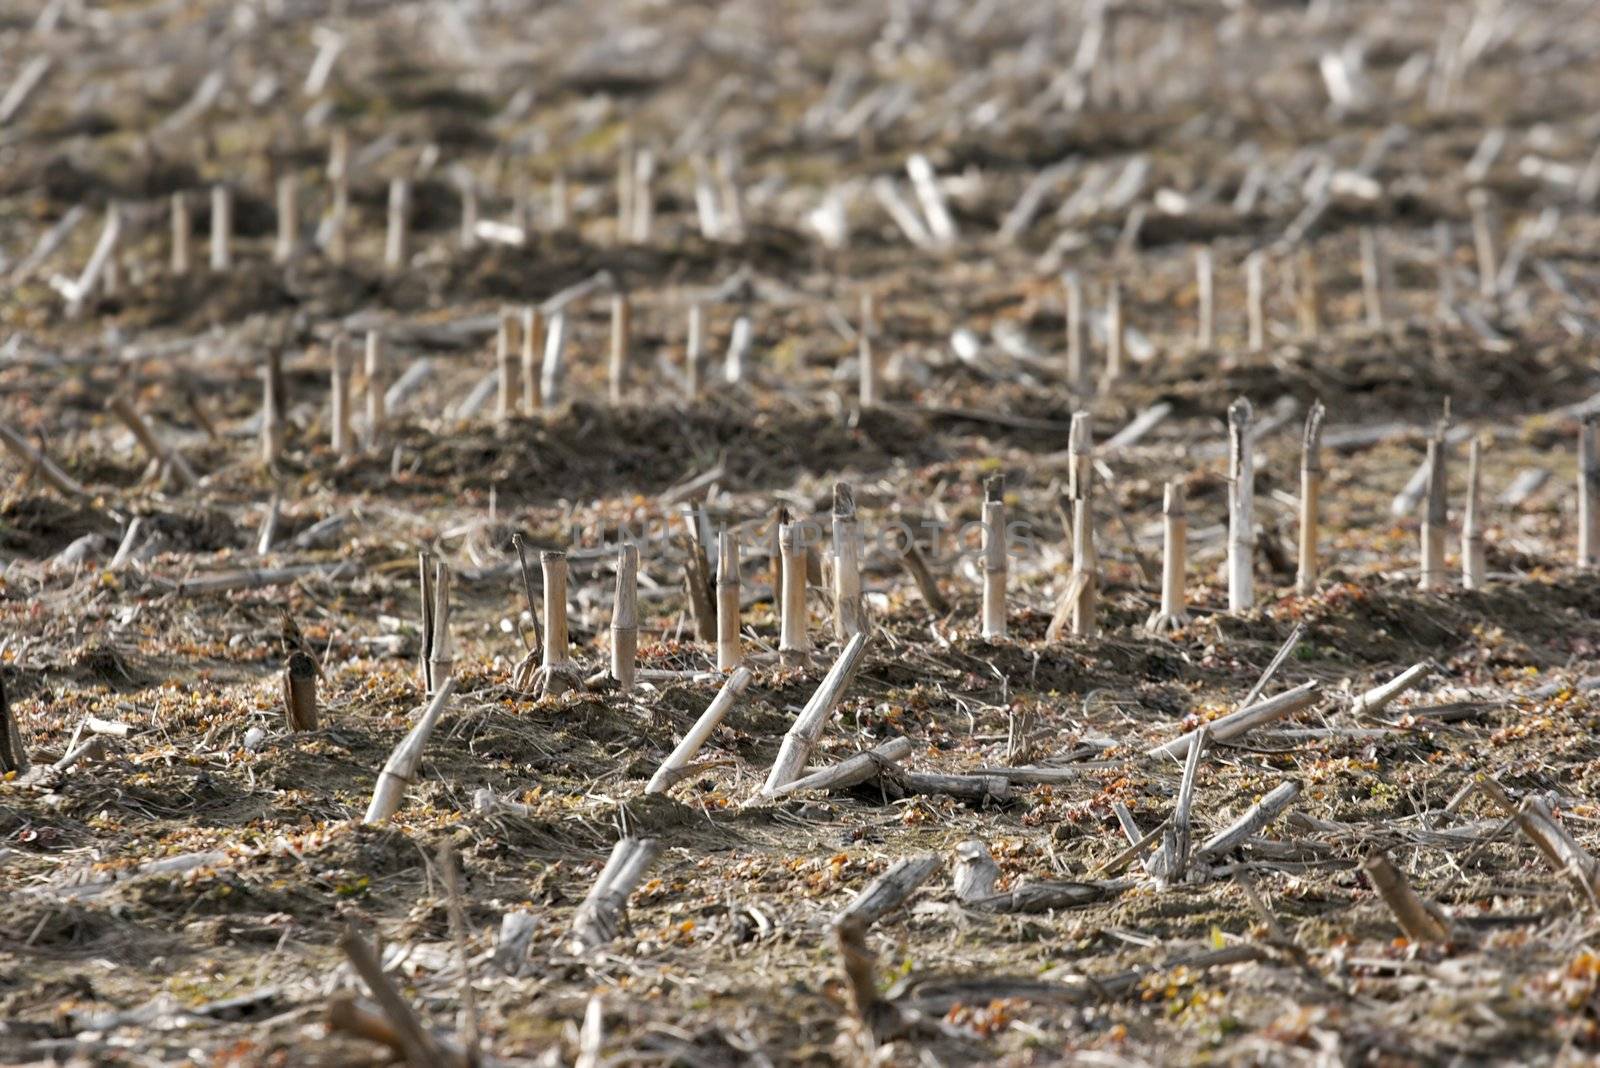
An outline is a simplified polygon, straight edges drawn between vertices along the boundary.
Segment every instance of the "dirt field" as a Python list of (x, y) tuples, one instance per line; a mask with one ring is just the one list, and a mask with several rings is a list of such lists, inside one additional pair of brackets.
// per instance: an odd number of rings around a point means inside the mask
[[(29, 765), (0, 779), (0, 1063), (771, 1065), (801, 1064), (1588, 1063), (1600, 1044), (1600, 571), (1579, 561), (1579, 438), (1599, 404), (1600, 20), (1579, 0), (1086, 2), (375, 3), (55, 0), (0, 6), (0, 419), (17, 437), (0, 462), (0, 676)], [(910, 752), (846, 789), (761, 796), (785, 735), (839, 657), (830, 512), (836, 482), (854, 487), (867, 650), (803, 766), (818, 770), (902, 737)], [(644, 788), (723, 685), (686, 593), (688, 507), (714, 532), (742, 535), (742, 647), (754, 678), (665, 795)], [(394, 816), (363, 823), (381, 769), (426, 705), (419, 551), (449, 569), (454, 688)], [(1073, 413), (1092, 419), (1098, 634), (1050, 627), (1073, 584)], [(526, 677), (543, 549), (566, 550), (573, 691), (541, 695)], [(1255, 408), (1253, 606), (1229, 611), (1229, 404)], [(499, 417), (496, 324), (535, 305), (566, 338), (559, 369), (538, 349), (542, 396)], [(777, 509), (822, 531), (807, 586), (811, 664), (779, 656)], [(614, 938), (575, 948), (579, 909), (620, 838), (657, 844)], [(1310, 682), (1305, 706), (1198, 752), (1187, 848), (1174, 835), (1188, 749), (1146, 750)], [(1003, 638), (981, 633), (985, 481), (998, 474), (1013, 529)], [(1296, 593), (1303, 423), (1323, 403), (1320, 563), (1309, 593)], [(1187, 621), (1158, 634), (1164, 484), (1187, 491)], [(419, 1055), (353, 1032), (406, 1026), (350, 964), (340, 938), (375, 950), (434, 1045)], [(637, 682), (611, 679), (617, 547), (639, 533)], [(1436, 433), (1448, 511), (1444, 582), (1420, 588), (1425, 451)], [(1368, 868), (1384, 850), (1443, 937), (1404, 936)], [(895, 864), (927, 877), (863, 932), (840, 912)], [(1481, 448), (1482, 579), (1462, 588), (1469, 441)], [(314, 657), (318, 727), (290, 730), (283, 677), (295, 648)], [(353, 357), (353, 445), (335, 451), (334, 350)], [(918, 593), (893, 532), (916, 528), (945, 609)], [(960, 892), (977, 840), (999, 866), (992, 895)], [(230, 190), (229, 264), (213, 265), (214, 186)], [(406, 179), (407, 241), (385, 262), (393, 180)], [(1212, 849), (1213, 835), (1293, 787), (1281, 813)], [(1106, 376), (1113, 283), (1125, 324), (1121, 377)], [(263, 456), (263, 381), (277, 391), (282, 447)], [(613, 294), (626, 293), (632, 336), (613, 372)], [(1259, 252), (1263, 339), (1250, 344), (1249, 257)], [(1420, 663), (1414, 686), (1377, 708), (1358, 698)], [(187, 272), (173, 265), (175, 193), (192, 225)], [(298, 190), (292, 248), (278, 249), (283, 178)], [(110, 401), (132, 405), (166, 457), (154, 461)], [(691, 307), (704, 314), (698, 393), (689, 395)], [(880, 379), (876, 403), (861, 403), (863, 329)], [(376, 391), (363, 364), (368, 330), (381, 345)], [(1084, 330), (1082, 381), (1069, 363), (1071, 325)], [(387, 423), (369, 424), (368, 394), (388, 392)], [(1130, 444), (1115, 435), (1150, 412), (1159, 418)]]

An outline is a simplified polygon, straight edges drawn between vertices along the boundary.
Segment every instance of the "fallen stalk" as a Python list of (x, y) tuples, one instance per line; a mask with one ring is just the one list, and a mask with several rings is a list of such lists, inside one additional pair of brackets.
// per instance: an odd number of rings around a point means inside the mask
[(455, 689), (455, 678), (446, 678), (440, 685), (418, 721), (392, 752), (379, 777), (363, 822), (370, 825), (385, 822), (398, 810), (406, 789), (414, 779), (420, 765), (423, 750)]

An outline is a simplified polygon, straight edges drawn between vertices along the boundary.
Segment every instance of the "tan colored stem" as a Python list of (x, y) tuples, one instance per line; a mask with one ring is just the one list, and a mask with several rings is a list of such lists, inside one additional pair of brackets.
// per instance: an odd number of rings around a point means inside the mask
[(692, 401), (699, 396), (702, 387), (705, 356), (704, 310), (702, 304), (696, 303), (691, 305), (688, 311), (685, 343), (684, 368), (685, 396)]
[(802, 666), (810, 664), (812, 646), (809, 634), (806, 607), (806, 547), (802, 544), (804, 527), (803, 523), (791, 522), (780, 525), (779, 540), (783, 597), (781, 607), (779, 656), (786, 665)]
[(1227, 558), (1229, 612), (1234, 613), (1248, 612), (1254, 604), (1253, 575), (1255, 541), (1254, 522), (1254, 460), (1251, 433), (1252, 409), (1248, 401), (1241, 396), (1229, 406), (1229, 439), (1230, 453), (1228, 479), (1229, 516)]
[(541, 565), (544, 589), (544, 625), (545, 637), (543, 653), (543, 665), (548, 668), (562, 667), (570, 662), (567, 612), (568, 565), (565, 553), (557, 550), (541, 551)]
[(262, 369), (263, 400), (261, 418), (261, 445), (263, 466), (270, 467), (276, 463), (282, 451), (284, 441), (285, 421), (285, 398), (282, 393), (283, 386), (282, 361), (281, 350), (274, 348), (268, 351), (267, 361)]
[(1307, 418), (1302, 443), (1300, 515), (1299, 526), (1299, 555), (1296, 585), (1298, 594), (1307, 595), (1315, 590), (1319, 563), (1318, 556), (1320, 516), (1320, 497), (1322, 481), (1321, 450), (1321, 438), (1325, 409), (1320, 400), (1314, 401)]
[(297, 651), (289, 658), (284, 677), (284, 690), (286, 715), (290, 730), (295, 732), (316, 730), (319, 724), (317, 696), (317, 667), (312, 657), (303, 651)]
[(447, 677), (439, 687), (418, 721), (392, 752), (379, 777), (363, 823), (374, 824), (385, 822), (397, 811), (407, 788), (416, 775), (424, 748), (454, 690), (455, 680)]
[(1578, 453), (1578, 507), (1577, 514), (1578, 534), (1577, 561), (1579, 568), (1590, 569), (1600, 566), (1600, 414), (1587, 414), (1580, 425)]
[(183, 457), (163, 443), (129, 400), (119, 393), (109, 399), (107, 407), (129, 430), (147, 454), (156, 461), (167, 466), (183, 486), (190, 487), (198, 483), (198, 476)]
[(680, 773), (694, 758), (752, 680), (753, 676), (748, 668), (738, 666), (726, 680), (711, 703), (662, 764), (645, 788), (645, 794), (664, 794), (678, 778)]
[(627, 387), (631, 349), (632, 320), (631, 305), (626, 294), (618, 293), (613, 296), (611, 306), (611, 343), (609, 369), (609, 400), (614, 405), (622, 403)]
[(230, 269), (232, 262), (231, 248), (232, 228), (232, 202), (231, 191), (225, 185), (217, 185), (212, 188), (211, 202), (210, 265), (213, 272), (224, 272)]
[(1474, 437), (1469, 444), (1468, 481), (1461, 533), (1462, 555), (1462, 581), (1464, 590), (1482, 589), (1487, 580), (1487, 572), (1485, 544), (1481, 513), (1480, 441)]
[(522, 311), (520, 337), (522, 404), (522, 414), (531, 418), (539, 412), (543, 404), (541, 385), (541, 363), (545, 341), (545, 319), (542, 310), (536, 307), (527, 307)]
[(189, 274), (192, 264), (192, 216), (187, 193), (180, 191), (173, 193), (171, 200), (171, 270), (174, 275), (181, 276)]
[(1244, 841), (1266, 827), (1291, 804), (1301, 791), (1300, 782), (1290, 779), (1276, 787), (1232, 823), (1202, 844), (1192, 857), (1192, 863), (1204, 863), (1223, 856), (1244, 843)]
[(1185, 507), (1185, 491), (1183, 481), (1171, 480), (1165, 486), (1163, 511), (1164, 519), (1162, 588), (1160, 610), (1152, 616), (1147, 625), (1148, 629), (1159, 632), (1165, 629), (1180, 627), (1188, 622), (1185, 595), (1187, 568), (1187, 521)]
[(719, 534), (718, 543), (717, 606), (717, 667), (719, 671), (729, 671), (739, 666), (743, 660), (740, 632), (741, 611), (740, 545), (737, 533), (724, 528)]
[(1214, 720), (1203, 726), (1147, 751), (1147, 755), (1154, 757), (1173, 756), (1187, 752), (1195, 734), (1201, 729), (1208, 730), (1213, 743), (1226, 743), (1258, 727), (1308, 707), (1317, 699), (1320, 684), (1313, 680), (1253, 705), (1248, 706)]
[(83, 500), (89, 496), (88, 491), (40, 450), (36, 448), (18, 431), (8, 424), (0, 422), (0, 445), (31, 472), (35, 472), (48, 484), (58, 492), (72, 500)]
[(864, 628), (864, 608), (859, 567), (859, 532), (852, 487), (846, 482), (837, 482), (834, 487), (833, 533), (834, 551), (834, 592), (835, 608), (834, 623), (835, 635), (841, 640), (848, 640)]
[(913, 745), (909, 738), (899, 736), (883, 743), (871, 750), (859, 753), (837, 764), (812, 772), (773, 791), (772, 798), (781, 797), (804, 790), (840, 790), (864, 783), (878, 775), (911, 753)]
[(375, 448), (382, 439), (387, 424), (387, 404), (386, 400), (387, 378), (383, 365), (382, 340), (377, 331), (368, 331), (365, 341), (364, 368), (366, 378), (365, 393), (367, 416), (367, 433), (370, 445)]
[(1413, 687), (1430, 673), (1431, 666), (1427, 661), (1412, 666), (1390, 680), (1360, 694), (1351, 703), (1351, 713), (1357, 715), (1372, 715), (1385, 707), (1400, 695)]
[(290, 262), (299, 255), (299, 216), (298, 179), (295, 174), (289, 173), (278, 177), (276, 189), (277, 238), (274, 250), (274, 260), (281, 264)]
[(410, 185), (405, 179), (396, 177), (390, 181), (384, 259), (385, 269), (392, 271), (399, 270), (405, 265), (407, 258)]
[(515, 414), (519, 400), (519, 389), (518, 378), (521, 354), (516, 345), (517, 317), (507, 310), (500, 314), (496, 332), (497, 394), (495, 416), (497, 423), (504, 424), (509, 422)]
[(1363, 859), (1362, 867), (1368, 878), (1396, 919), (1407, 939), (1413, 942), (1448, 942), (1450, 938), (1449, 928), (1437, 906), (1421, 898), (1382, 849), (1375, 849)]
[(611, 674), (622, 691), (627, 692), (634, 688), (638, 637), (637, 586), (638, 551), (636, 544), (628, 543), (619, 550), (617, 562), (615, 594), (613, 607), (611, 653)]
[(574, 914), (568, 948), (576, 954), (590, 953), (610, 943), (620, 931), (625, 920), (627, 900), (659, 855), (661, 847), (657, 839), (622, 838), (617, 844), (591, 890)]
[(351, 384), (352, 364), (345, 337), (339, 336), (334, 339), (332, 352), (331, 397), (331, 446), (335, 455), (342, 458), (351, 455), (354, 450), (352, 389)]
[(1300, 331), (1305, 338), (1316, 338), (1321, 334), (1322, 312), (1318, 276), (1312, 249), (1308, 246), (1301, 246), (1297, 261), (1298, 289), (1298, 312)]
[(450, 628), (450, 596), (451, 574), (446, 564), (441, 560), (437, 562), (433, 587), (434, 605), (431, 620), (432, 636), (429, 647), (430, 679), (436, 691), (453, 673), (454, 660)]
[(1007, 637), (1007, 613), (1006, 598), (1008, 573), (1006, 515), (1004, 500), (1004, 477), (997, 475), (987, 481), (983, 509), (983, 548), (982, 633), (984, 638), (997, 639)]
[(1250, 254), (1246, 261), (1246, 291), (1247, 349), (1253, 353), (1260, 353), (1265, 347), (1266, 326), (1265, 303), (1265, 252), (1255, 251)]
[(1107, 333), (1105, 365), (1103, 372), (1103, 381), (1108, 388), (1116, 385), (1123, 379), (1125, 371), (1126, 327), (1122, 298), (1122, 289), (1119, 280), (1113, 279), (1107, 285), (1105, 318)]
[(1439, 589), (1446, 584), (1445, 556), (1447, 524), (1447, 478), (1445, 444), (1441, 436), (1436, 436), (1427, 443), (1427, 486), (1425, 496), (1426, 508), (1421, 530), (1421, 550), (1419, 588), (1423, 590)]
[(775, 791), (800, 777), (827, 722), (864, 658), (869, 636), (863, 633), (851, 639), (786, 734), (761, 792), (762, 797), (771, 797)]

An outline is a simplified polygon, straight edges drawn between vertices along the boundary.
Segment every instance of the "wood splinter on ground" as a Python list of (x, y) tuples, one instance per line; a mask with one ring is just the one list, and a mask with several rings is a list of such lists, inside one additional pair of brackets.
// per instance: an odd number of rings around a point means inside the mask
[(897, 861), (860, 891), (833, 919), (834, 926), (852, 922), (861, 924), (865, 930), (905, 902), (920, 887), (936, 874), (943, 866), (942, 858), (936, 854), (928, 853), (903, 858)]
[(870, 1049), (905, 1036), (924, 1022), (918, 1014), (908, 1013), (880, 993), (877, 958), (866, 943), (867, 923), (854, 917), (837, 920), (831, 927), (845, 987), (849, 993), (851, 1013), (860, 1029), (859, 1036), (861, 1043)]
[(435, 607), (434, 591), (435, 571), (435, 558), (432, 553), (425, 549), (418, 551), (420, 608), (420, 639), (419, 672), (424, 693), (434, 693), (431, 650), (434, 633), (433, 623)]
[(903, 858), (876, 878), (836, 915), (830, 925), (851, 1000), (853, 1014), (864, 1029), (864, 1037), (870, 1045), (891, 1040), (920, 1022), (914, 1014), (906, 1014), (879, 993), (876, 958), (866, 944), (866, 934), (873, 924), (903, 903), (943, 867), (941, 859), (936, 853)]

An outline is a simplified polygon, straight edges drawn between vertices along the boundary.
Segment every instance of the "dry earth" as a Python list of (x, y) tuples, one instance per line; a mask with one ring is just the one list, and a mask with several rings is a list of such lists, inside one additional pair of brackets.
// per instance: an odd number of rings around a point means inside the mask
[[(54, 0), (0, 6), (0, 417), (88, 490), (75, 500), (9, 453), (0, 505), (0, 651), (4, 685), (35, 767), (97, 735), (104, 749), (65, 770), (0, 782), (0, 1062), (359, 1065), (391, 1054), (322, 1022), (336, 993), (368, 994), (336, 945), (348, 928), (381, 946), (395, 984), (429, 1027), (492, 1064), (1580, 1063), (1600, 1053), (1595, 869), (1555, 870), (1479, 784), (1546, 805), (1581, 847), (1600, 850), (1600, 573), (1576, 568), (1579, 419), (1598, 408), (1600, 24), (1586, 1), (1083, 2), (374, 3)], [(860, 506), (871, 645), (810, 763), (819, 767), (904, 735), (917, 773), (1048, 766), (1056, 780), (977, 801), (866, 786), (756, 800), (785, 732), (835, 659), (829, 541), (809, 600), (816, 666), (781, 669), (768, 661), (669, 797), (643, 787), (719, 687), (683, 590), (682, 503), (743, 532), (746, 651), (776, 648), (768, 532), (777, 505), (822, 523), (841, 479)], [(1265, 693), (1320, 683), (1310, 708), (1207, 751), (1195, 784), (1195, 846), (1290, 780), (1301, 793), (1273, 824), (1168, 886), (1139, 864), (1103, 871), (1126, 847), (1117, 804), (1147, 833), (1172, 814), (1183, 762), (1143, 751), (1236, 708), (1297, 625), (1304, 629)], [(649, 529), (640, 564), (639, 684), (538, 698), (511, 678), (532, 631), (512, 537), (570, 552), (572, 653), (589, 675), (608, 665), (614, 553), (620, 529)], [(1102, 443), (1156, 404), (1169, 414), (1135, 444), (1100, 449), (1101, 636), (1045, 637), (1071, 568), (1061, 514), (1072, 412), (1088, 411)], [(998, 473), (1026, 538), (1010, 561), (1008, 638), (980, 637), (978, 558), (953, 535), (929, 551), (950, 610), (933, 614), (876, 533), (922, 519), (950, 532), (980, 518), (984, 479)], [(421, 709), (418, 550), (452, 568), (456, 688), (399, 813), (379, 827), (360, 823), (381, 766)], [(599, 278), (569, 301), (562, 403), (495, 420), (495, 317)], [(392, 379), (428, 362), (379, 442), (339, 458), (328, 444), (331, 347), (380, 331)], [(857, 1018), (830, 925), (842, 906), (895, 862), (927, 853), (944, 866), (866, 935), (883, 1006)], [(1227, 407), (1243, 395), (1258, 413), (1256, 606), (1226, 610)], [(620, 835), (655, 837), (662, 854), (628, 901), (626, 929), (594, 954), (567, 948), (573, 916)], [(1101, 883), (1097, 902), (1024, 915), (964, 906), (952, 888), (956, 845), (985, 842), (1007, 890), (1058, 879)], [(1393, 510), (1449, 402), (1449, 584), (1418, 589), (1419, 499)], [(1099, 374), (1107, 285), (1117, 280), (1130, 333), (1124, 378), (1076, 393), (1067, 373), (1064, 270), (1083, 280)], [(1153, 636), (1162, 487), (1175, 478), (1188, 490), (1191, 623)], [(1301, 422), (1325, 403), (1322, 571), (1313, 593), (1294, 593)], [(1376, 847), (1452, 919), (1445, 943), (1404, 939), (1361, 865)], [(286, 608), (322, 662), (320, 729), (290, 733), (281, 696)], [(1458, 540), (1469, 438), (1480, 440), (1488, 583), (1461, 589)], [(350, 138), (348, 256), (339, 264), (312, 237), (331, 204), (327, 156), (336, 129)], [(202, 478), (182, 487), (105, 408), (125, 397)], [(618, 232), (619, 159), (654, 162), (649, 232)], [(281, 352), (287, 437), (275, 464), (260, 458), (261, 367)], [(620, 404), (607, 400), (611, 291), (632, 303), (631, 373)], [(113, 203), (122, 217), (116, 279), (68, 305)], [(528, 224), (523, 246), (459, 241), (464, 169), (484, 221)], [(857, 404), (859, 309), (872, 297), (883, 403)], [(275, 263), (275, 181), (299, 179), (302, 249)], [(386, 202), (394, 177), (412, 181), (406, 262), (384, 267)], [(210, 185), (233, 190), (233, 267), (209, 269)], [(1265, 346), (1246, 345), (1246, 257), (1265, 251)], [(705, 388), (685, 400), (685, 323), (695, 302), (705, 313)], [(1382, 249), (1383, 318), (1372, 322), (1362, 295), (1362, 228)], [(169, 204), (189, 193), (194, 267), (172, 272)], [(1215, 262), (1215, 339), (1198, 344), (1197, 248)], [(1365, 715), (1351, 698), (1421, 662), (1418, 687)], [(1296, 315), (1304, 249), (1314, 262), (1323, 316), (1312, 334)], [(929, 160), (954, 232), (913, 192), (906, 162)], [(200, 577), (299, 566), (291, 580), (210, 592)], [(503, 916), (521, 911), (534, 923), (526, 957), (495, 953)], [(751, 330), (743, 382), (725, 382), (722, 358), (741, 315)], [(1498, 280), (1483, 284), (1473, 193), (1482, 191)], [(883, 206), (883, 178), (924, 231), (920, 248)], [(443, 855), (462, 867), (460, 936), (453, 935)], [(276, 496), (282, 517), (265, 558), (256, 533)]]

